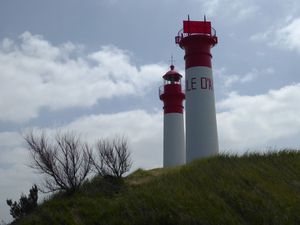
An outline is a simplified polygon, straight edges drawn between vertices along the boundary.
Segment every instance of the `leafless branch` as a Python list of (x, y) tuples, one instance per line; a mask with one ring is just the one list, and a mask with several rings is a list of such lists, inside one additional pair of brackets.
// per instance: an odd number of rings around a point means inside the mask
[(126, 138), (117, 136), (112, 140), (106, 139), (101, 139), (97, 142), (96, 147), (98, 155), (92, 162), (96, 171), (102, 176), (111, 176), (119, 178), (131, 169), (132, 163), (129, 150), (128, 151), (128, 146)]
[(69, 132), (61, 133), (57, 133), (53, 141), (48, 138), (44, 132), (43, 132), (38, 135), (33, 132), (28, 132), (24, 138), (31, 155), (32, 161), (31, 167), (45, 175), (44, 188), (45, 188), (44, 192), (52, 192), (60, 190), (70, 191), (72, 192), (79, 188), (82, 184), (91, 170), (92, 154), (92, 149), (87, 143), (83, 143), (78, 136)]

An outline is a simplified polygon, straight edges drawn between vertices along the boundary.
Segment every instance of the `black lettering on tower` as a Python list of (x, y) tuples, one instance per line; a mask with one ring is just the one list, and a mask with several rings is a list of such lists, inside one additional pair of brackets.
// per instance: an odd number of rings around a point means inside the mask
[(201, 77), (201, 89), (207, 89), (207, 78), (203, 77)]

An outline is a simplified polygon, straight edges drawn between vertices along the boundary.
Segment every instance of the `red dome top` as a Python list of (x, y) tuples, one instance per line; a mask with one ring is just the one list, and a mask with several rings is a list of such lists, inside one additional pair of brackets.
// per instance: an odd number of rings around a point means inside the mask
[(170, 69), (163, 77), (163, 79), (171, 81), (179, 81), (182, 77), (182, 75), (177, 72), (174, 68), (175, 68), (173, 64), (172, 66), (171, 64)]

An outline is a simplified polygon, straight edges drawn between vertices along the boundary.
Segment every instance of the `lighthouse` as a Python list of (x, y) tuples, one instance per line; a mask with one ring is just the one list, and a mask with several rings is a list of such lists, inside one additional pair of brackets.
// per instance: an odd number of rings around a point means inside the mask
[(183, 21), (183, 29), (179, 31), (177, 36), (175, 37), (175, 41), (185, 52), (185, 99), (186, 121), (186, 161), (189, 162), (195, 159), (206, 157), (218, 154), (218, 141), (216, 117), (214, 87), (212, 71), (211, 54), (211, 48), (215, 46), (218, 42), (215, 30), (211, 26), (211, 22), (204, 19), (204, 21)]
[(171, 65), (169, 71), (163, 76), (164, 84), (159, 89), (159, 96), (165, 105), (163, 106), (164, 112), (163, 141), (163, 166), (168, 167), (180, 165), (185, 164), (185, 140), (184, 129), (183, 106), (183, 102), (185, 95), (182, 90), (181, 81), (182, 76), (174, 69), (174, 65)]

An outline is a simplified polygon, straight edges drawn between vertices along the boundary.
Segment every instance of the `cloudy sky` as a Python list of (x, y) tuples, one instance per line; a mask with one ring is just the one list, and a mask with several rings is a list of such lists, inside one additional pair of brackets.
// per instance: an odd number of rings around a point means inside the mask
[(300, 64), (300, 4), (298, 0), (212, 0), (208, 1), (200, 0), (121, 0), (54, 0), (50, 1), (32, 0), (23, 1), (11, 0), (0, 0), (0, 212), (0, 220), (10, 220), (9, 210), (5, 203), (6, 198), (17, 199), (22, 192), (27, 193), (32, 184), (41, 178), (27, 166), (30, 162), (22, 136), (27, 129), (43, 129), (50, 132), (63, 129), (74, 130), (90, 141), (116, 134), (124, 134), (128, 137), (135, 168), (141, 167), (145, 169), (162, 166), (162, 105), (158, 97), (158, 88), (162, 83), (161, 77), (168, 69), (172, 54), (178, 71), (184, 73), (183, 51), (174, 43), (174, 37), (182, 27), (182, 21), (189, 14), (192, 20), (202, 20), (204, 13), (217, 31), (220, 43), (212, 50), (219, 139), (221, 152), (242, 153), (246, 151), (261, 151), (267, 148), (300, 147), (300, 80), (299, 76)]

